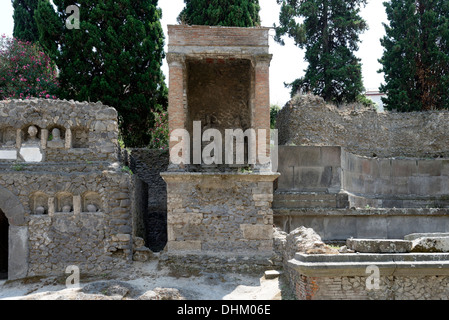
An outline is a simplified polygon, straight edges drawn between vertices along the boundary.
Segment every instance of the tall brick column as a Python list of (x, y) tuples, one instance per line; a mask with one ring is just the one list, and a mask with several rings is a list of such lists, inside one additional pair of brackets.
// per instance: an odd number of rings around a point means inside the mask
[[(169, 123), (169, 132), (171, 135), (174, 130), (186, 128), (187, 108), (185, 100), (186, 94), (185, 82), (186, 70), (185, 55), (177, 53), (167, 53), (167, 60), (169, 67), (169, 103), (168, 107)], [(170, 158), (170, 164), (168, 169), (171, 170), (183, 169), (183, 165), (175, 164)], [(173, 146), (178, 143), (175, 141), (170, 141), (169, 146), (170, 150), (172, 150)]]
[[(266, 134), (265, 149), (266, 151), (265, 156), (270, 157), (270, 102), (269, 69), (272, 58), (272, 54), (260, 54), (253, 57), (253, 62), (255, 73), (255, 101), (253, 115), (253, 128), (257, 128), (257, 130), (265, 130)], [(269, 165), (263, 165), (258, 162), (254, 170), (261, 171), (270, 171)], [(258, 138), (258, 151), (263, 145), (264, 141)]]

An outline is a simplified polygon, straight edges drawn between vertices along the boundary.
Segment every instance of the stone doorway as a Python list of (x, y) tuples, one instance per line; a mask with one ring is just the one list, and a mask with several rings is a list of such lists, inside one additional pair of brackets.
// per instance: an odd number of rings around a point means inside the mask
[(9, 224), (8, 220), (2, 210), (0, 210), (0, 280), (3, 280), (8, 278), (8, 250), (9, 240), (8, 242), (9, 234)]
[(17, 196), (7, 189), (1, 186), (0, 187), (0, 241), (0, 258), (2, 262), (1, 266), (3, 266), (3, 260), (5, 260), (7, 273), (7, 278), (10, 280), (20, 279), (26, 277), (28, 272), (28, 228), (25, 217), (25, 211)]

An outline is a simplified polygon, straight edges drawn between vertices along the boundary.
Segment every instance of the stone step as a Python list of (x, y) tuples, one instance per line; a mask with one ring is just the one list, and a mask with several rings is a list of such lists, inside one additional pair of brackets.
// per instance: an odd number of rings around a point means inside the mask
[(332, 200), (274, 200), (272, 204), (273, 208), (318, 208), (322, 207), (331, 208), (336, 208), (337, 204), (336, 200), (334, 198), (333, 202)]
[(286, 193), (275, 193), (273, 199), (273, 208), (339, 208), (343, 208), (348, 207), (349, 203), (347, 194), (339, 194), (317, 193), (296, 193), (292, 192)]
[(307, 193), (299, 192), (297, 193), (274, 193), (274, 200), (297, 200), (301, 201), (302, 200), (306, 201), (311, 200), (309, 201), (326, 200), (335, 200), (337, 195), (338, 194), (320, 193)]

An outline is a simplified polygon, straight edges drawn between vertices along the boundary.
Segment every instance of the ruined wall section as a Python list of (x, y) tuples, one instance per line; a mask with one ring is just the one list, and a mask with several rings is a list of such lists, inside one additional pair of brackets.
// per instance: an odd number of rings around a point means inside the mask
[[(119, 162), (118, 133), (118, 122), (116, 110), (98, 103), (52, 100), (0, 101), (0, 159), (0, 192), (10, 194), (7, 201), (17, 201), (23, 209), (19, 234), (9, 231), (9, 243), (11, 250), (10, 267), (18, 258), (24, 271), (20, 276), (63, 274), (68, 266), (78, 266), (82, 274), (116, 270), (129, 266), (133, 259), (133, 206), (132, 201), (136, 186), (130, 173), (123, 169), (123, 164)], [(24, 253), (14, 253), (14, 243), (23, 243)], [(0, 202), (0, 208), (7, 212), (8, 203)], [(16, 277), (11, 267), (9, 276)], [(16, 222), (10, 219), (10, 226)]]
[[(0, 162), (8, 161), (27, 162), (21, 155), (21, 147), (27, 144), (30, 139), (28, 131), (32, 125), (37, 129), (36, 138), (42, 153), (42, 161), (49, 162), (72, 162), (103, 161), (114, 162), (118, 160), (118, 130), (117, 111), (113, 108), (104, 105), (100, 103), (93, 103), (57, 100), (34, 99), (36, 100), (16, 100), (0, 101)], [(58, 129), (61, 139), (55, 140), (53, 129)]]
[(391, 112), (379, 113), (370, 109), (357, 108), (353, 110), (349, 108), (343, 109), (327, 104), (319, 97), (308, 95), (298, 95), (291, 100), (280, 112), (277, 119), (277, 127), (279, 131), (279, 144), (284, 145), (319, 146), (339, 146), (344, 147), (346, 151), (360, 156), (386, 158), (391, 157), (414, 157), (418, 158), (449, 157), (449, 111), (438, 111), (401, 113)]
[(167, 171), (169, 163), (169, 155), (168, 150), (163, 150), (140, 148), (133, 148), (126, 152), (125, 158), (129, 167), (135, 175), (140, 185), (139, 191), (141, 202), (138, 206), (141, 217), (140, 220), (142, 224), (139, 229), (141, 233), (140, 237), (144, 238), (147, 246), (154, 252), (158, 252), (164, 249), (167, 243), (167, 186), (159, 173)]

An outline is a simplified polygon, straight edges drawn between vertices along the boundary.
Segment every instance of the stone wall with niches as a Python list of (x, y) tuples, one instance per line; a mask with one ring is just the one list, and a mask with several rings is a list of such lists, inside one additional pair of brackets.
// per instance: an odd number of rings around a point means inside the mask
[[(119, 161), (117, 112), (113, 108), (97, 103), (52, 100), (0, 101), (0, 192), (5, 200), (0, 203), (0, 208), (9, 220), (10, 230), (9, 234), (10, 256), (8, 275), (10, 279), (39, 275), (64, 274), (67, 266), (78, 266), (82, 275), (125, 268), (131, 265), (133, 254), (133, 207), (132, 202), (136, 182)], [(14, 203), (14, 210), (9, 209), (7, 203)], [(18, 264), (22, 271), (18, 273), (14, 271)], [(20, 250), (16, 250), (16, 243), (20, 243)]]
[[(78, 102), (72, 101), (35, 99), (37, 100), (16, 100), (0, 101), (0, 161), (33, 162), (89, 161), (118, 161), (118, 132), (117, 111), (113, 108), (97, 103)], [(36, 147), (32, 152), (41, 157), (28, 159), (22, 149)], [(31, 137), (29, 131), (30, 127), (36, 127), (36, 136)]]

